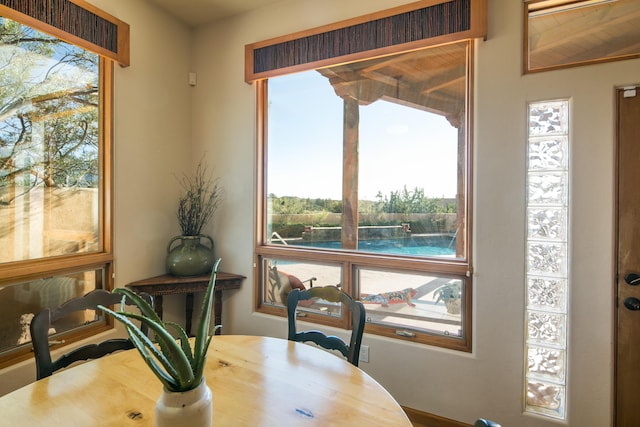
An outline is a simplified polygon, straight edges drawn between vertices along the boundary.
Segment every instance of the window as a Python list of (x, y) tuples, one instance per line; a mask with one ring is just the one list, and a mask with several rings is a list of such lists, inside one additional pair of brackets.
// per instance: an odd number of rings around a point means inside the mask
[[(259, 164), (264, 164), (261, 186), (258, 256), (262, 280), (258, 305), (259, 311), (284, 315), (285, 297), (292, 286), (337, 285), (364, 303), (368, 315), (366, 332), (470, 351), (471, 264), (469, 235), (470, 199), (469, 176), (470, 166), (469, 103), (472, 41), (463, 41), (398, 54), (275, 77), (257, 83), (263, 130)], [(350, 322), (321, 300), (303, 310), (309, 320), (346, 328)]]
[[(112, 62), (85, 49), (4, 17), (0, 17), (0, 63), (3, 71), (0, 75), (0, 113), (0, 366), (30, 356), (28, 326), (32, 315), (46, 307), (54, 307), (71, 298), (82, 295), (93, 289), (110, 287), (111, 270), (110, 179), (111, 174), (109, 129)], [(68, 341), (105, 328), (107, 323), (103, 318), (93, 329), (82, 326), (95, 320), (80, 318), (56, 331), (56, 339)]]
[(525, 374), (526, 395), (525, 404), (526, 411), (561, 419), (565, 418), (566, 401), (567, 327), (567, 299), (569, 288), (568, 264), (569, 250), (569, 211), (569, 102), (565, 100), (530, 103), (528, 110), (528, 135), (527, 230), (526, 253), (527, 276), (526, 345), (527, 362)]
[(617, 60), (636, 58), (640, 56), (640, 27), (636, 24), (640, 18), (640, 3), (636, 0), (529, 0), (525, 6), (525, 38), (525, 61), (524, 68), (525, 72), (531, 72)]

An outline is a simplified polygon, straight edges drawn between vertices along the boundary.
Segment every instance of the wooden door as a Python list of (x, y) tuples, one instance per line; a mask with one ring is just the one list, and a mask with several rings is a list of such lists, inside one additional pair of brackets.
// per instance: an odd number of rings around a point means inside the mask
[(617, 298), (616, 321), (616, 366), (615, 370), (616, 388), (616, 404), (615, 425), (619, 427), (640, 426), (640, 88), (621, 90), (617, 92), (617, 133), (618, 137), (617, 170), (617, 263), (616, 286)]

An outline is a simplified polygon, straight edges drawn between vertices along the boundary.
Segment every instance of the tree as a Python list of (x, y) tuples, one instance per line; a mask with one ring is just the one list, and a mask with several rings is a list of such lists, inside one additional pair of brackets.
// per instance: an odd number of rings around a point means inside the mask
[(99, 119), (98, 56), (0, 16), (0, 200), (4, 204), (9, 204), (16, 198), (38, 186), (53, 187), (96, 187), (99, 174)]
[(376, 197), (380, 211), (387, 213), (398, 213), (402, 214), (419, 213), (455, 213), (455, 204), (445, 203), (442, 198), (432, 198), (424, 195), (424, 189), (416, 187), (411, 192), (405, 185), (402, 190), (392, 191), (388, 196), (383, 196), (381, 192), (377, 193)]

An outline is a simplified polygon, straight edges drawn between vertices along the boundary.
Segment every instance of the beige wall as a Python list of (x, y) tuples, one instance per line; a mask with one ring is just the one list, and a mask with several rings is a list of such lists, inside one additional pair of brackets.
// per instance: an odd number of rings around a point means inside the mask
[[(166, 246), (171, 236), (180, 234), (175, 217), (175, 205), (179, 187), (173, 175), (182, 173), (190, 163), (191, 126), (190, 121), (192, 88), (186, 83), (191, 57), (191, 30), (142, 0), (91, 0), (94, 4), (131, 25), (131, 67), (125, 68), (115, 67), (115, 187), (114, 210), (115, 219), (114, 242), (116, 285), (121, 286), (129, 282), (165, 272), (164, 261)], [(32, 361), (27, 361), (0, 371), (0, 395), (35, 379), (35, 368)], [(167, 298), (165, 309), (169, 319), (182, 321), (184, 298)]]
[[(612, 390), (612, 298), (614, 122), (614, 87), (640, 82), (640, 60), (634, 60), (521, 76), (522, 1), (489, 0), (489, 37), (478, 45), (476, 66), (474, 264), (474, 347), (471, 355), (366, 335), (363, 342), (370, 347), (370, 362), (360, 366), (380, 382), (404, 405), (469, 423), (480, 416), (496, 419), (506, 426), (530, 427), (558, 425), (546, 419), (522, 414), (524, 321), (525, 131), (527, 101), (570, 97), (572, 109), (571, 194), (571, 289), (570, 300), (568, 425), (600, 427), (610, 425)], [(131, 24), (132, 55), (130, 68), (116, 70), (116, 283), (121, 286), (135, 279), (162, 273), (166, 242), (177, 232), (173, 203), (177, 189), (171, 173), (196, 163), (203, 152), (221, 177), (226, 193), (224, 204), (208, 231), (215, 237), (217, 254), (223, 258), (222, 269), (248, 276), (242, 290), (225, 294), (224, 333), (257, 334), (286, 337), (285, 319), (253, 313), (253, 266), (255, 150), (255, 89), (242, 81), (245, 44), (403, 4), (401, 0), (289, 0), (196, 30), (193, 34), (140, 0), (93, 0), (95, 4)], [(32, 379), (32, 372), (13, 368), (2, 372), (2, 378)], [(180, 318), (183, 300), (167, 298), (169, 316)], [(185, 84), (188, 70), (198, 72), (198, 87), (190, 88)]]

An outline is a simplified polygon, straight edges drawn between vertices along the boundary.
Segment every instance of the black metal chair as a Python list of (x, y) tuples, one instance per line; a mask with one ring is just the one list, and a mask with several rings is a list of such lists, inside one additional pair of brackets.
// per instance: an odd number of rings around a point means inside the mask
[(492, 421), (481, 418), (480, 418), (474, 423), (474, 427), (501, 427), (500, 424), (496, 423)]
[[(52, 323), (65, 317), (74, 312), (89, 310), (97, 311), (97, 305), (109, 306), (119, 304), (122, 299), (122, 295), (116, 294), (101, 289), (92, 291), (81, 297), (71, 299), (56, 308), (47, 308), (37, 313), (33, 318), (30, 325), (31, 337), (36, 365), (36, 376), (37, 380), (50, 376), (56, 371), (78, 361), (100, 358), (115, 351), (132, 349), (134, 344), (127, 338), (110, 339), (97, 344), (91, 344), (79, 347), (65, 354), (56, 360), (52, 360), (49, 344), (49, 337), (48, 333)], [(141, 296), (151, 304), (152, 298), (147, 294)], [(143, 324), (141, 328), (146, 335), (148, 332), (148, 328)]]
[[(358, 366), (360, 349), (364, 330), (365, 318), (365, 309), (363, 304), (359, 301), (354, 300), (346, 293), (334, 286), (326, 286), (322, 287), (314, 287), (310, 289), (302, 291), (298, 289), (293, 289), (288, 295), (287, 301), (288, 323), (288, 339), (292, 341), (304, 342), (311, 341), (326, 349), (339, 351), (353, 366)], [(296, 309), (299, 301), (312, 299), (313, 298), (319, 298), (333, 302), (340, 302), (350, 310), (352, 314), (352, 328), (350, 341), (348, 345), (340, 338), (336, 336), (328, 336), (321, 332), (316, 330), (301, 332), (297, 332), (296, 325)]]

